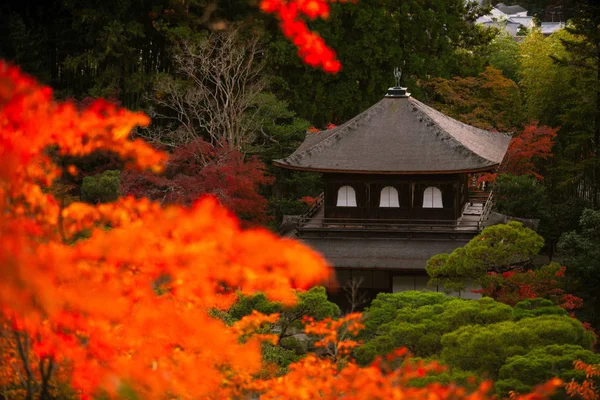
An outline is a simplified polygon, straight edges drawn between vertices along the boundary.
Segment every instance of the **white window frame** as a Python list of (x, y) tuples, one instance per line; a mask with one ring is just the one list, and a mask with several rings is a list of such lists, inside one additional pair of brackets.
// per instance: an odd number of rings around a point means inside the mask
[(391, 186), (386, 186), (381, 190), (380, 197), (380, 201), (379, 208), (400, 208), (399, 201), (399, 196), (398, 191), (395, 187)]
[(434, 186), (430, 186), (425, 189), (423, 193), (423, 203), (422, 208), (443, 208), (442, 192), (439, 188)]
[(336, 206), (339, 207), (357, 207), (356, 198), (356, 193), (353, 187), (348, 185), (344, 185), (338, 189), (337, 203)]

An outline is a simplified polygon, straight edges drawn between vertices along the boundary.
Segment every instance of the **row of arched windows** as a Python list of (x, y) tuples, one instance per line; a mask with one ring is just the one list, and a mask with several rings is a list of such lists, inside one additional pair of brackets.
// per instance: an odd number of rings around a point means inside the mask
[[(443, 208), (442, 193), (439, 188), (431, 186), (424, 189), (422, 208)], [(379, 207), (384, 208), (396, 208), (400, 207), (399, 196), (397, 189), (391, 186), (386, 186), (381, 190)], [(357, 207), (356, 196), (355, 190), (350, 186), (342, 186), (338, 191), (337, 203), (336, 206), (341, 207)]]

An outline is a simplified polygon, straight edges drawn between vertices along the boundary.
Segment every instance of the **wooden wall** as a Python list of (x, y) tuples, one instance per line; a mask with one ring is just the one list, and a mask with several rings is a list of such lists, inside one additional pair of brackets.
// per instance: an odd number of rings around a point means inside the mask
[[(378, 175), (356, 174), (324, 174), (323, 178), (325, 182), (325, 218), (340, 218), (386, 220), (394, 219), (403, 220), (431, 220), (450, 221), (458, 218), (468, 198), (467, 179), (466, 174), (433, 175)], [(430, 186), (438, 187), (442, 193), (443, 208), (423, 208), (423, 191)], [(356, 193), (357, 207), (337, 207), (337, 196), (339, 188), (346, 185), (353, 187)], [(400, 207), (394, 208), (379, 207), (381, 190), (387, 186), (392, 186), (398, 191)]]
[(468, 178), (468, 174), (461, 174), (458, 178), (458, 206), (455, 211), (457, 220), (460, 216), (465, 205), (469, 199)]

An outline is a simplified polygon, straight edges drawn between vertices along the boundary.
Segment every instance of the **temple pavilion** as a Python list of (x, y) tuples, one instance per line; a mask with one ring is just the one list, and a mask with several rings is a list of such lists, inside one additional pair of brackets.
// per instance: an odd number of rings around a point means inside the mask
[[(294, 229), (286, 234), (301, 240), (324, 255), (335, 269), (336, 279), (329, 282), (329, 289), (360, 281), (362, 289), (371, 297), (377, 293), (421, 289), (438, 290), (427, 286), (426, 262), (433, 255), (450, 252), (466, 243), (481, 231), (491, 206), (491, 193), (469, 191), (468, 181), (470, 174), (494, 170), (502, 162), (511, 138), (508, 134), (482, 130), (455, 120), (411, 97), (404, 87), (390, 88), (383, 99), (351, 120), (330, 130), (307, 134), (305, 140), (295, 152), (285, 159), (276, 160), (275, 164), (284, 168), (322, 173), (325, 190), (309, 210), (297, 219)], [(344, 303), (342, 291), (331, 290), (332, 297), (340, 303)], [(457, 295), (469, 298), (473, 294), (466, 291)]]

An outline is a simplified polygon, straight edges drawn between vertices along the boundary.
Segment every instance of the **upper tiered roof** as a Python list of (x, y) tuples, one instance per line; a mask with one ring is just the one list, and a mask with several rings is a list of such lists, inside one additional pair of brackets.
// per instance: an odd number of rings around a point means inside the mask
[(299, 170), (326, 172), (390, 174), (438, 174), (485, 171), (493, 169), (502, 162), (510, 141), (510, 135), (504, 133), (492, 132), (476, 128), (453, 119), (411, 97), (404, 89), (392, 88), (381, 101), (349, 121), (332, 129), (314, 133), (308, 133), (300, 147), (289, 157), (273, 162), (281, 167)]

